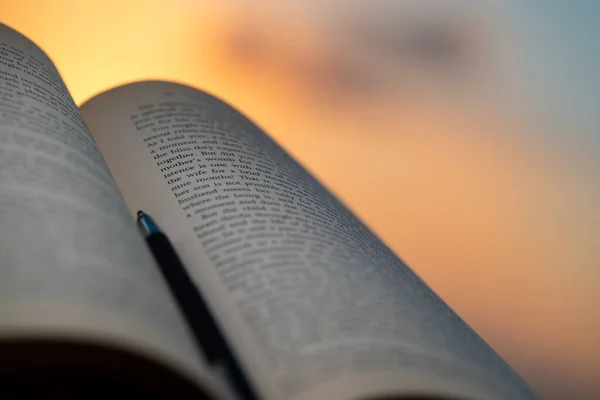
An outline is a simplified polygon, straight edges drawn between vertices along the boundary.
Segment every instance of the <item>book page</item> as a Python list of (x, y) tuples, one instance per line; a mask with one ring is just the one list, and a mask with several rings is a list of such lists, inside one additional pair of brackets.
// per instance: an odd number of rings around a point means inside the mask
[(12, 29), (0, 24), (0, 256), (0, 340), (55, 339), (99, 343), (115, 348), (124, 348), (165, 362), (189, 378), (200, 382), (206, 375), (201, 356), (168, 288), (128, 213), (121, 196), (67, 89), (49, 58), (34, 44)]
[(234, 109), (210, 95), (185, 86), (166, 82), (140, 82), (116, 88), (93, 98), (82, 106), (82, 113), (121, 190), (133, 216), (139, 207), (152, 214), (173, 240), (191, 274), (209, 302), (244, 368), (265, 399), (344, 399), (377, 396), (405, 395), (477, 399), (533, 399), (537, 397), (502, 359), (366, 227), (260, 129)]

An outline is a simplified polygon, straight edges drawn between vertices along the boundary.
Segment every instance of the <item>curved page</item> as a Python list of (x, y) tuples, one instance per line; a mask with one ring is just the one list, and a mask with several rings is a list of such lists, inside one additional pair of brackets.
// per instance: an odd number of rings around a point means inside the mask
[(266, 399), (313, 398), (343, 399), (383, 395), (446, 396), (471, 399), (531, 399), (536, 397), (522, 380), (437, 296), (420, 279), (341, 204), (262, 131), (234, 109), (210, 95), (185, 86), (166, 82), (142, 82), (120, 87), (98, 95), (82, 106), (82, 112), (133, 214), (139, 206), (154, 216), (175, 242), (190, 271), (213, 307), (244, 367)]
[(132, 221), (104, 162), (59, 74), (48, 57), (34, 43), (0, 23), (0, 341), (29, 342), (56, 340), (87, 343), (136, 352), (152, 359), (161, 360), (196, 382), (201, 381), (206, 374), (200, 354), (166, 284)]

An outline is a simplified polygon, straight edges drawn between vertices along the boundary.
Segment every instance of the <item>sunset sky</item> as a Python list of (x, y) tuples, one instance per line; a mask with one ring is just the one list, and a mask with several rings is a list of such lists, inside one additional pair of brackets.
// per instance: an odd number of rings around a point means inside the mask
[(171, 0), (79, 1), (3, 0), (0, 4), (0, 21), (28, 36), (51, 56), (78, 105), (96, 93), (124, 82), (145, 79), (175, 80), (212, 92), (250, 116), (330, 188), (539, 391), (548, 399), (600, 399), (600, 290), (600, 73), (600, 28), (596, 27), (600, 9), (594, 2), (535, 2), (445, 1), (368, 2), (350, 1), (308, 2), (304, 5), (267, 1), (260, 7), (245, 1), (229, 2), (227, 8), (214, 1)]

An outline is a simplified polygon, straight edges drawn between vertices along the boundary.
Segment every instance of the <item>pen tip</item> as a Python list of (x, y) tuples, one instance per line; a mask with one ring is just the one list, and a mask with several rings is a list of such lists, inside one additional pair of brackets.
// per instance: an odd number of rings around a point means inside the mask
[(144, 236), (161, 231), (159, 227), (149, 215), (140, 210), (137, 213), (137, 220), (136, 224)]

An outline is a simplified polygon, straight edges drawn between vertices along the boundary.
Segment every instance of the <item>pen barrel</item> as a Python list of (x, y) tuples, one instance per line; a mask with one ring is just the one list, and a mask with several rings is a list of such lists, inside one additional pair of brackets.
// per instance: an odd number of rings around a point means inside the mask
[(255, 393), (223, 336), (199, 289), (193, 282), (171, 243), (166, 235), (159, 231), (146, 235), (146, 241), (181, 310), (198, 342), (209, 364), (219, 364), (223, 365), (233, 387), (240, 399), (256, 400)]
[(197, 338), (209, 363), (217, 362), (220, 358), (223, 345), (221, 335), (207, 306), (198, 289), (191, 279), (167, 236), (161, 232), (155, 232), (146, 237), (147, 243), (158, 265), (190, 327)]
[(167, 236), (161, 232), (156, 232), (150, 234), (145, 238), (154, 257), (162, 271), (171, 277), (180, 279), (187, 278), (189, 279), (181, 261), (180, 260), (171, 243)]

